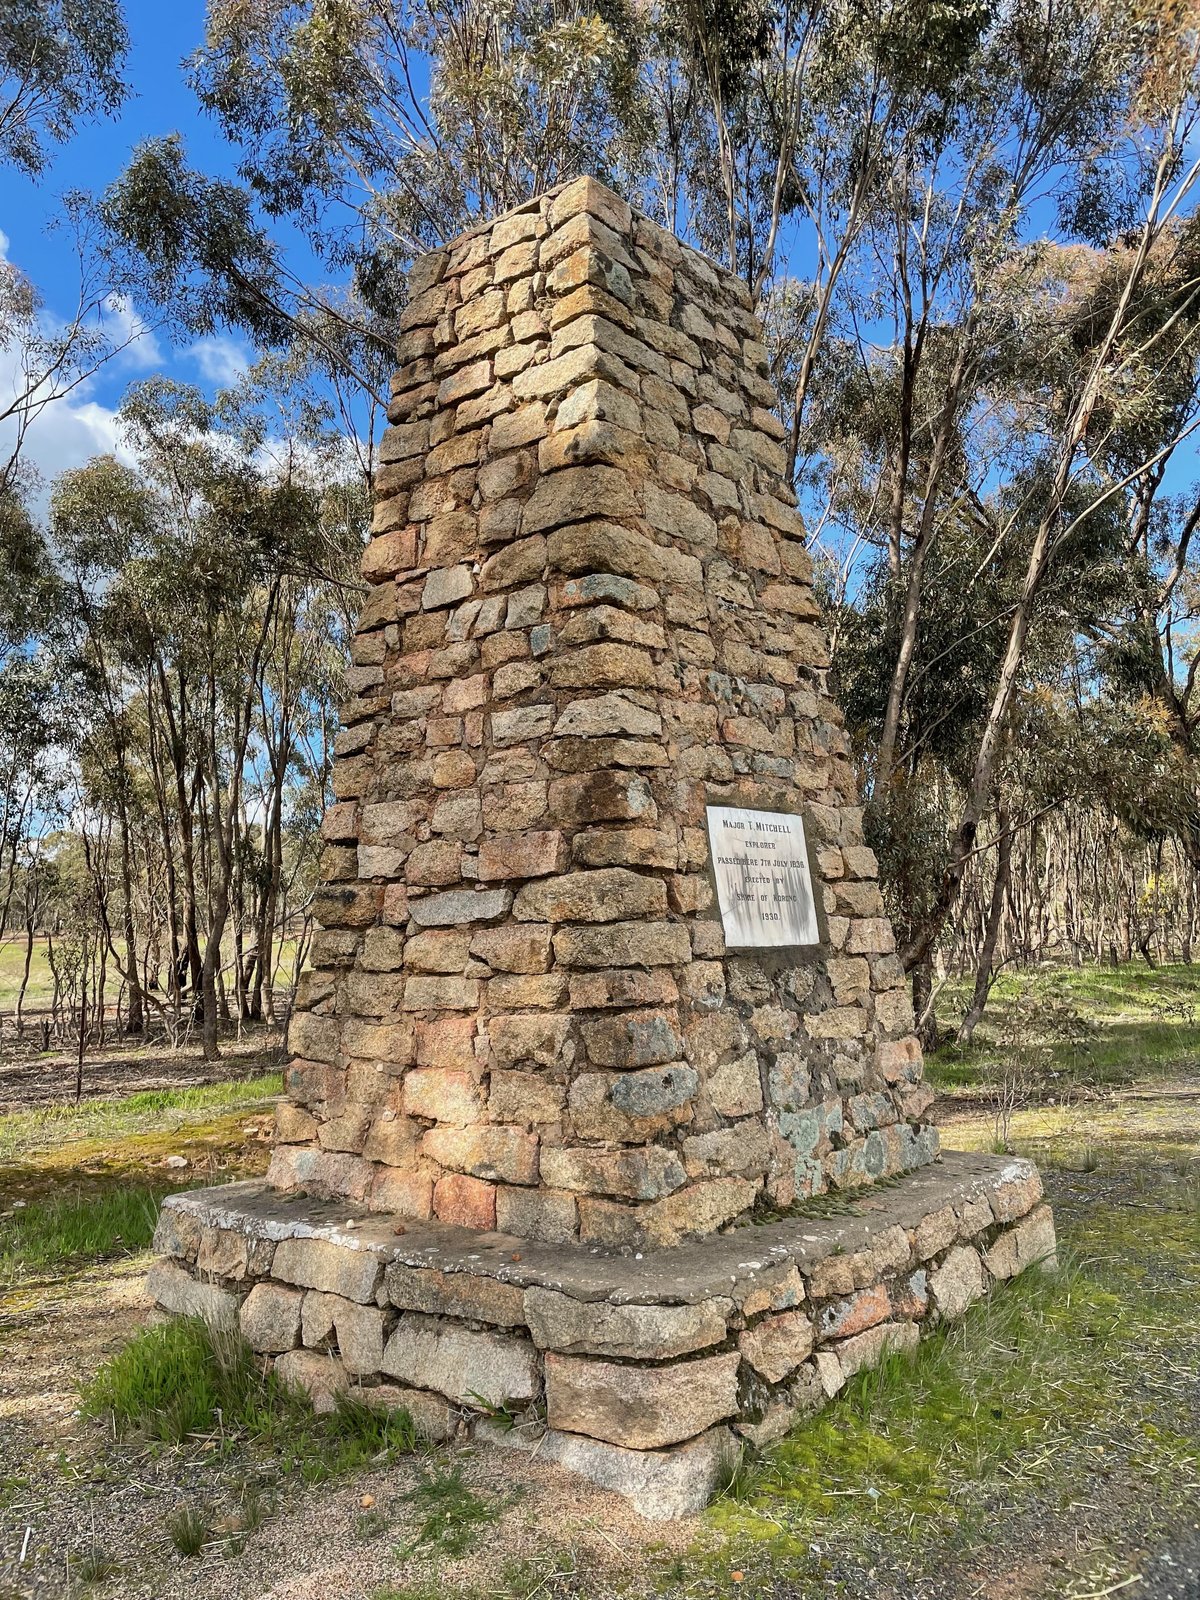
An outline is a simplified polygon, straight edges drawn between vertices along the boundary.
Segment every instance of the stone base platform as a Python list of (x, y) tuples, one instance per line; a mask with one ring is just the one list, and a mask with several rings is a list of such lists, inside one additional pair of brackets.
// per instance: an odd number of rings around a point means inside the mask
[(912, 1349), (923, 1332), (959, 1317), (997, 1281), (1054, 1261), (1055, 1233), (1036, 1168), (1022, 1159), (946, 1152), (937, 1163), (853, 1200), (836, 1216), (796, 1215), (642, 1256), (394, 1218), (249, 1182), (169, 1197), (154, 1242), (163, 1259), (151, 1270), (148, 1289), (161, 1310), (237, 1328), (289, 1384), (306, 1390), (320, 1408), (352, 1384), (380, 1404), (406, 1407), (420, 1430), (435, 1441), (471, 1436), (501, 1446), (527, 1449), (625, 1495), (646, 1518), (665, 1519), (698, 1511), (722, 1482), (743, 1444), (768, 1444), (890, 1351)]

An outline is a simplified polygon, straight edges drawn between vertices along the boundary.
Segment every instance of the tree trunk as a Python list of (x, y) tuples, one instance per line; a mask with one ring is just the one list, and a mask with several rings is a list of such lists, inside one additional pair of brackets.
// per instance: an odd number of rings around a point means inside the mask
[(918, 1034), (924, 1051), (931, 1052), (937, 1048), (940, 1040), (935, 1012), (930, 1004), (933, 975), (931, 957), (927, 957), (911, 973), (912, 999)]
[(1006, 813), (1001, 813), (1001, 829), (998, 841), (998, 861), (976, 973), (972, 1003), (960, 1026), (958, 1037), (959, 1043), (970, 1044), (976, 1026), (983, 1016), (992, 983), (996, 950), (1011, 868), (1012, 832), (1011, 821)]
[(82, 1096), (88, 1019), (87, 1012), (87, 941), (85, 937), (81, 966), (80, 986), (79, 1030), (74, 1097), (76, 1105), (80, 1103)]
[(123, 975), (128, 989), (128, 1000), (125, 1032), (130, 1035), (146, 1035), (146, 1015), (139, 975), (133, 905), (133, 875), (127, 818), (123, 815), (121, 821), (121, 865), (123, 902), (123, 934), (125, 949), (125, 970)]
[(33, 921), (31, 918), (26, 925), (26, 940), (22, 976), (16, 1003), (16, 1023), (18, 1039), (22, 1038), (24, 1029), (23, 1016), (24, 999), (29, 983), (34, 942), (34, 928)]

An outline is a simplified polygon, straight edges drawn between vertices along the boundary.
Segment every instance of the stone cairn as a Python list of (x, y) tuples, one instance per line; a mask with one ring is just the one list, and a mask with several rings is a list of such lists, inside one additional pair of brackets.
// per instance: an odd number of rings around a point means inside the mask
[[(840, 716), (828, 695), (827, 657), (760, 333), (744, 286), (585, 178), (419, 261), (412, 273), (365, 575), (372, 585), (359, 625), (336, 756), (313, 953), (290, 1030), (294, 1060), (272, 1179), (399, 1214), (555, 1240), (653, 1247), (712, 1232), (753, 1208), (897, 1173), (930, 1160), (937, 1149), (904, 980), (883, 911)], [(726, 952), (709, 867), (704, 809), (713, 804), (802, 812), (813, 836), (829, 931), (825, 961)]]
[[(859, 1370), (1054, 1249), (1053, 1224), (1028, 1163), (938, 1155), (909, 1000), (882, 904), (828, 662), (760, 333), (745, 287), (591, 179), (577, 179), (415, 263), (376, 484), (377, 502), (327, 815), (312, 955), (290, 1027), (291, 1061), (268, 1179), (169, 1201), (151, 1287), (160, 1307), (232, 1323), (320, 1402), (354, 1380), (442, 1439), (473, 1426), (623, 1490), (647, 1515), (675, 1515), (704, 1503), (737, 1442), (775, 1437)], [(816, 933), (800, 946), (728, 946), (712, 847), (712, 807), (802, 821)], [(817, 1221), (802, 1202), (836, 1189), (846, 1212)], [(878, 1179), (897, 1180), (886, 1196), (854, 1201)], [(487, 1417), (499, 1407), (519, 1425), (502, 1433)]]

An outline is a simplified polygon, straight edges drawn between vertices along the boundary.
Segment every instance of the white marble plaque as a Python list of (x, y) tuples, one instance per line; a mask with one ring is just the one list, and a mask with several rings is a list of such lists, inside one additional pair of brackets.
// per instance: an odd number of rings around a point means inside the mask
[(732, 948), (817, 945), (820, 941), (803, 821), (799, 815), (711, 805), (706, 808), (711, 856), (726, 944)]

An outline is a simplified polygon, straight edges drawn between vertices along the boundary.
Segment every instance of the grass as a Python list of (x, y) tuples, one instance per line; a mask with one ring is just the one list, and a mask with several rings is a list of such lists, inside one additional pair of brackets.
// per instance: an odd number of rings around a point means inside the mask
[[(0, 1011), (10, 1014), (15, 1010), (25, 959), (25, 938), (23, 933), (17, 937), (0, 940)], [(35, 937), (30, 968), (30, 977), (25, 996), (25, 1011), (49, 1008), (53, 996), (53, 978), (47, 954), (47, 944), (44, 937)], [(277, 964), (275, 978), (277, 984), (290, 981), (296, 941), (289, 938), (275, 949)], [(165, 982), (166, 972), (159, 972), (160, 982)]]
[[(22, 977), (25, 957), (25, 942), (23, 934), (20, 938), (0, 940), (0, 1008), (7, 1012), (14, 1011)], [(26, 1011), (49, 1006), (53, 992), (53, 980), (46, 952), (46, 940), (35, 938), (30, 967), (30, 977), (25, 996)]]
[(164, 1189), (141, 1185), (119, 1188), (105, 1195), (85, 1195), (80, 1189), (33, 1202), (0, 1215), (0, 1290), (13, 1288), (23, 1277), (43, 1274), (85, 1262), (95, 1262), (135, 1253), (150, 1246)]
[(167, 1532), (177, 1552), (186, 1558), (193, 1558), (199, 1556), (212, 1535), (210, 1508), (184, 1505), (178, 1508), (167, 1516), (166, 1522)]
[[(0, 1117), (0, 1190), (8, 1199), (25, 1198), (31, 1205), (52, 1199), (66, 1186), (85, 1203), (101, 1203), (134, 1185), (164, 1191), (171, 1187), (162, 1170), (168, 1156), (183, 1155), (191, 1181), (219, 1182), (264, 1171), (268, 1154), (264, 1145), (245, 1138), (246, 1117), (267, 1110), (283, 1088), (281, 1074), (273, 1072), (249, 1078), (177, 1089), (144, 1091), (120, 1098), (92, 1099), (75, 1106), (54, 1106)], [(6, 1246), (0, 1232), (0, 1253)]]
[[(1119, 968), (1055, 967), (1002, 974), (994, 985), (985, 1014), (969, 1047), (947, 1044), (927, 1058), (927, 1078), (944, 1094), (988, 1089), (1016, 1058), (1023, 1058), (1045, 1098), (1081, 1087), (1111, 1087), (1195, 1070), (1200, 1061), (1200, 964), (1148, 968), (1131, 964)], [(969, 1004), (970, 979), (948, 982), (937, 1001), (938, 1021), (943, 1030), (954, 1030)]]
[(421, 1546), (428, 1546), (451, 1558), (461, 1557), (476, 1548), (484, 1530), (498, 1520), (502, 1507), (479, 1496), (464, 1483), (461, 1464), (420, 1474), (416, 1486), (407, 1497), (424, 1519), (410, 1544), (396, 1553), (406, 1555)]
[(272, 1072), (250, 1078), (181, 1088), (143, 1091), (119, 1098), (102, 1097), (84, 1100), (78, 1105), (55, 1105), (0, 1117), (0, 1162), (49, 1145), (60, 1148), (65, 1141), (108, 1140), (148, 1133), (172, 1131), (213, 1118), (214, 1114), (244, 1114), (261, 1106), (283, 1093), (282, 1073)]
[(445, 1586), (435, 1579), (401, 1589), (390, 1584), (373, 1591), (370, 1600), (449, 1600)]
[(440, 1580), (419, 1580), (402, 1588), (389, 1584), (371, 1591), (370, 1600), (529, 1600), (558, 1600), (562, 1597), (596, 1596), (611, 1600), (618, 1594), (639, 1597), (648, 1592), (640, 1586), (631, 1587), (624, 1582), (618, 1590), (608, 1586), (598, 1591), (589, 1582), (589, 1575), (581, 1571), (577, 1551), (551, 1549), (534, 1558), (504, 1561), (498, 1573), (492, 1572), (481, 1584), (465, 1587), (456, 1583), (452, 1590)]
[[(1093, 1259), (1071, 1263), (1053, 1279), (1032, 1271), (977, 1307), (949, 1334), (925, 1341), (910, 1359), (895, 1355), (876, 1371), (860, 1374), (834, 1404), (765, 1455), (710, 1514), (711, 1538), (693, 1555), (703, 1575), (740, 1571), (739, 1595), (773, 1595), (778, 1580), (811, 1581), (827, 1574), (836, 1552), (851, 1551), (863, 1562), (881, 1545), (918, 1564), (928, 1549), (959, 1549), (978, 1535), (981, 1508), (1002, 1505), (1011, 1512), (1035, 1496), (1065, 1504), (1079, 1481), (1108, 1455), (1105, 1471), (1119, 1470), (1185, 1496), (1200, 1488), (1200, 1440), (1178, 1412), (1174, 1378), (1147, 1379), (1147, 1362), (1180, 1359), (1200, 1378), (1200, 1306), (1146, 1258), (1141, 1271), (1109, 1277), (1101, 1263), (1129, 1257), (1133, 1219), (1116, 1208), (1101, 1208), (1088, 1220)], [(1199, 1237), (1194, 1213), (1155, 1229), (1155, 1248), (1192, 1262)]]
[(116, 1575), (119, 1570), (119, 1563), (104, 1550), (94, 1539), (92, 1544), (73, 1560), (72, 1564), (74, 1576), (85, 1585), (100, 1583)]
[(239, 1441), (271, 1452), (280, 1472), (313, 1483), (392, 1460), (415, 1449), (419, 1440), (410, 1417), (403, 1409), (386, 1410), (369, 1405), (362, 1391), (339, 1396), (332, 1412), (318, 1416), (306, 1402), (286, 1389), (272, 1373), (263, 1374), (248, 1346), (235, 1335), (213, 1330), (197, 1319), (175, 1319), (140, 1332), (82, 1387), (84, 1415), (108, 1421), (119, 1438), (177, 1446), (193, 1438), (216, 1439), (227, 1450)]

